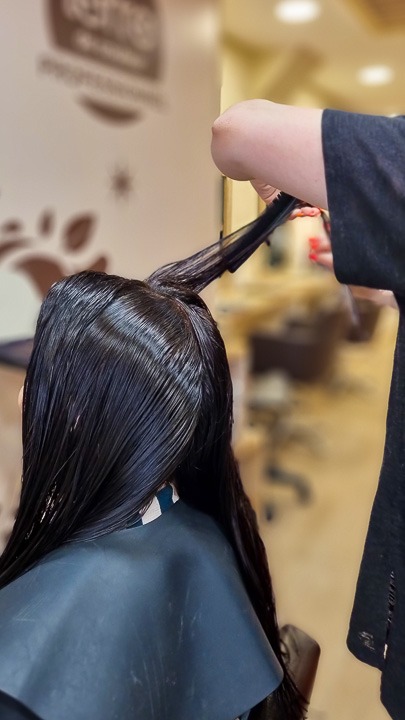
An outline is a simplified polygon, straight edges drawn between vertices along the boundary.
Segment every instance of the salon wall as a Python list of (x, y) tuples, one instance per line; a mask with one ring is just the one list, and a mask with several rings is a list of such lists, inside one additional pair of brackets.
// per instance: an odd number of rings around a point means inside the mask
[(0, 136), (0, 341), (31, 336), (40, 301), (50, 284), (62, 276), (92, 267), (142, 278), (159, 265), (188, 254), (218, 237), (220, 218), (220, 182), (209, 155), (211, 123), (219, 111), (220, 76), (217, 61), (217, 0), (30, 0), (4, 0), (0, 5), (0, 86), (2, 90), (2, 114)]
[[(297, 85), (288, 73), (290, 57), (288, 53), (258, 50), (226, 36), (222, 51), (222, 75), (221, 110), (223, 111), (235, 103), (252, 98), (260, 97), (298, 105), (320, 107), (325, 104), (325, 99), (315, 92)], [(237, 229), (255, 218), (262, 208), (256, 193), (249, 183), (233, 181), (230, 186), (230, 230)], [(289, 247), (291, 267), (301, 267), (306, 261), (306, 239), (310, 233), (316, 234), (319, 230), (318, 222), (306, 219), (303, 226), (300, 222), (295, 222), (285, 229), (285, 236)], [(266, 266), (267, 249), (262, 246), (232, 279), (234, 285), (247, 282), (254, 282)], [(282, 86), (282, 96), (278, 96)], [(303, 227), (305, 234), (303, 243)]]
[[(222, 75), (221, 110), (223, 111), (235, 103), (253, 97), (251, 93), (254, 80), (255, 64), (253, 55), (245, 48), (225, 39), (222, 54)], [(257, 195), (248, 183), (232, 182), (231, 220), (232, 230), (240, 227), (256, 217), (258, 209)]]

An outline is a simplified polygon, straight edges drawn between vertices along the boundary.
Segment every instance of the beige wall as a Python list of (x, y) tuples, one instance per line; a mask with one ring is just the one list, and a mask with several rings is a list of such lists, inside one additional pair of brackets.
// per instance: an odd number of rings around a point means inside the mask
[[(250, 98), (254, 81), (255, 64), (252, 55), (241, 46), (225, 40), (222, 51), (222, 77), (221, 100), (221, 112), (235, 103)], [(230, 195), (229, 231), (237, 229), (254, 219), (258, 213), (258, 199), (257, 195), (249, 183), (232, 181), (228, 186)], [(254, 278), (261, 264), (261, 254), (260, 249), (238, 272), (232, 279), (233, 284)]]
[(59, 276), (94, 267), (141, 278), (158, 266), (191, 253), (217, 239), (220, 222), (220, 182), (209, 153), (211, 123), (219, 111), (220, 77), (218, 62), (217, 0), (150, 0), (140, 16), (140, 5), (133, 0), (133, 25), (113, 13), (108, 16), (108, 4), (55, 0), (28, 3), (24, 0), (3, 0), (0, 7), (1, 44), (0, 85), (2, 89), (0, 235), (0, 340), (31, 335), (39, 304), (46, 287)]

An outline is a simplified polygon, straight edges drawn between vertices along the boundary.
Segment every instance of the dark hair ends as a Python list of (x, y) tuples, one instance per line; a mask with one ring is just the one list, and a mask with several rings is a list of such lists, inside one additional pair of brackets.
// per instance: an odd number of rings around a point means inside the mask
[(232, 448), (232, 386), (224, 343), (211, 314), (197, 293), (229, 267), (235, 270), (299, 202), (283, 196), (277, 208), (271, 207), (256, 221), (238, 233), (185, 260), (160, 269), (143, 282), (100, 273), (85, 272), (61, 280), (51, 288), (41, 307), (24, 389), (23, 408), (23, 466), (21, 499), (11, 537), (0, 559), (0, 587), (5, 586), (63, 543), (96, 537), (129, 526), (165, 482), (174, 482), (183, 501), (212, 516), (218, 522), (233, 547), (250, 600), (285, 673), (279, 689), (254, 709), (251, 720), (303, 720), (305, 704), (289, 674), (279, 635), (272, 586), (264, 545), (260, 538), (255, 515), (244, 490)]

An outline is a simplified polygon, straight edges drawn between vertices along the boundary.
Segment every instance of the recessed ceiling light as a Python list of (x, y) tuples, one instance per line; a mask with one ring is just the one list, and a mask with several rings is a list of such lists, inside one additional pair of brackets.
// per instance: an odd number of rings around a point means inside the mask
[(315, 20), (320, 14), (321, 10), (319, 2), (316, 0), (284, 0), (278, 2), (274, 9), (274, 13), (279, 20), (286, 23), (305, 23)]
[(357, 79), (361, 84), (369, 86), (375, 86), (387, 84), (391, 82), (394, 76), (394, 72), (389, 66), (381, 65), (377, 65), (373, 66), (362, 67), (357, 74)]

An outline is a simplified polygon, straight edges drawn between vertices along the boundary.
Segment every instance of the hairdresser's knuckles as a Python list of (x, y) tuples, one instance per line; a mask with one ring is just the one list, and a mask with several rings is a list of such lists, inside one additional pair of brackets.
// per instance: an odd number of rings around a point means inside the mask
[(266, 205), (270, 205), (280, 192), (277, 189), (269, 185), (264, 183), (260, 180), (252, 179), (251, 183), (253, 187), (256, 191), (260, 197), (265, 203)]

